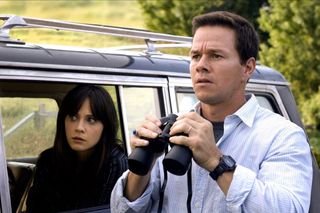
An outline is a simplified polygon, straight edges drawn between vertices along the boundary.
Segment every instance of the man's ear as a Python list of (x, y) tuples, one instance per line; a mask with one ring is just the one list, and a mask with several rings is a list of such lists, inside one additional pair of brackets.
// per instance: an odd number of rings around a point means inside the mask
[(252, 58), (249, 58), (246, 62), (244, 66), (244, 74), (243, 72), (244, 76), (246, 83), (250, 78), (255, 69), (256, 66), (256, 62), (255, 58), (251, 57)]

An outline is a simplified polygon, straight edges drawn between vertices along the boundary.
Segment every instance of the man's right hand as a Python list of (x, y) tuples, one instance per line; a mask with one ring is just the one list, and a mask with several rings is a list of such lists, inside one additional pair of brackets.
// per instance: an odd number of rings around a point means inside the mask
[(160, 128), (161, 124), (161, 122), (158, 118), (153, 115), (148, 115), (140, 126), (135, 130), (136, 132), (136, 134), (131, 137), (131, 148), (134, 149), (135, 147), (142, 146), (147, 146), (149, 143), (149, 141), (141, 138), (148, 138), (152, 139), (157, 137), (162, 131)]
[[(147, 146), (149, 143), (149, 141), (141, 138), (148, 138), (152, 139), (157, 137), (162, 131), (160, 128), (161, 124), (161, 121), (156, 117), (152, 115), (148, 115), (141, 125), (136, 129), (136, 133), (131, 138), (131, 148), (133, 149), (136, 147), (143, 146)], [(125, 188), (125, 195), (128, 200), (133, 201), (135, 200), (142, 195), (146, 188), (149, 182), (152, 168), (156, 159), (161, 155), (156, 155), (154, 158), (151, 168), (148, 173), (144, 176), (141, 176), (134, 173), (130, 171), (128, 175), (127, 182)]]

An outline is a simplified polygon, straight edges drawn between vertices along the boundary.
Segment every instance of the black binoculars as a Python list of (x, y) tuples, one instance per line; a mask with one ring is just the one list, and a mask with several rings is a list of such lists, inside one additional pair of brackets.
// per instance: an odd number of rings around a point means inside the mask
[(191, 162), (192, 154), (191, 150), (187, 147), (182, 145), (176, 145), (169, 142), (170, 137), (169, 132), (171, 127), (174, 123), (176, 121), (177, 115), (171, 114), (166, 117), (160, 118), (162, 125), (159, 127), (162, 129), (162, 133), (157, 136), (156, 138), (152, 139), (142, 138), (149, 141), (149, 145), (142, 147), (136, 147), (128, 157), (129, 170), (136, 174), (141, 175), (146, 175), (150, 169), (152, 163), (154, 159), (154, 154), (163, 152), (170, 143), (171, 148), (164, 158), (163, 161), (164, 168), (171, 173), (177, 175), (184, 175), (189, 168)]

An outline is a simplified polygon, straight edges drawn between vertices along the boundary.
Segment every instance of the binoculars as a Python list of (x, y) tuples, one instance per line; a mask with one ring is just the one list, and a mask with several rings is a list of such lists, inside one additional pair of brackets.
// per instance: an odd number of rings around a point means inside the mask
[(177, 115), (171, 114), (166, 117), (160, 118), (162, 125), (159, 127), (162, 129), (162, 133), (157, 136), (156, 138), (152, 139), (142, 138), (149, 141), (149, 145), (142, 147), (136, 147), (129, 156), (128, 159), (129, 170), (134, 173), (140, 175), (146, 175), (150, 169), (152, 163), (154, 159), (154, 155), (158, 153), (162, 153), (170, 143), (171, 148), (169, 152), (165, 156), (163, 160), (163, 164), (165, 169), (171, 173), (177, 175), (184, 175), (189, 168), (191, 162), (192, 154), (191, 150), (187, 147), (182, 145), (176, 145), (169, 142), (170, 137), (169, 132), (171, 127), (174, 123), (176, 121)]

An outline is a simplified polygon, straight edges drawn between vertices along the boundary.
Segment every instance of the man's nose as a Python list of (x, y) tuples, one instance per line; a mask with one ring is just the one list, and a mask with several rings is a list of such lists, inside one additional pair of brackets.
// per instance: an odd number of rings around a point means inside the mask
[(203, 54), (196, 65), (196, 71), (199, 72), (207, 72), (208, 70), (208, 61), (207, 56), (204, 55)]

